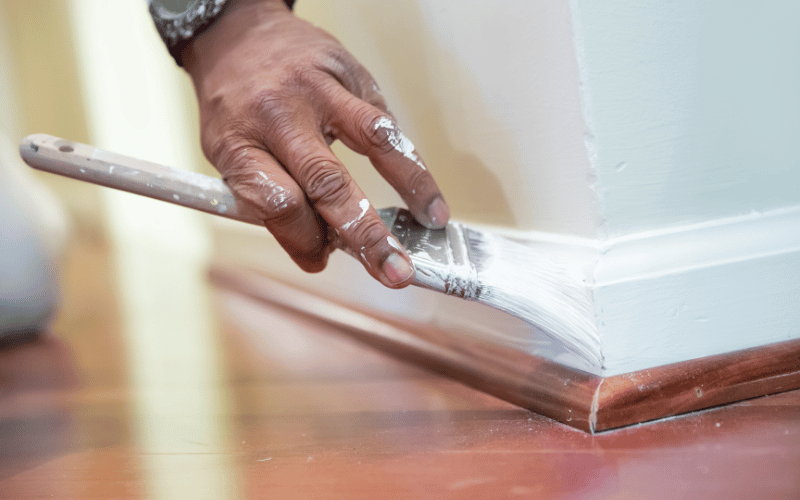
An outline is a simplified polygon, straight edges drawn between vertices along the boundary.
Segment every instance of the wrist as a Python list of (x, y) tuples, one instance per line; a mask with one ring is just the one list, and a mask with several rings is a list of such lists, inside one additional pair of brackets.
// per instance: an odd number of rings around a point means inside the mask
[(204, 71), (202, 67), (208, 67), (221, 57), (230, 56), (232, 50), (236, 50), (237, 43), (255, 28), (268, 29), (274, 20), (282, 15), (290, 14), (294, 0), (227, 0), (224, 11), (216, 18), (214, 22), (201, 32), (191, 38), (183, 48), (180, 55), (182, 66), (194, 79)]
[(285, 11), (293, 6), (295, 0), (176, 0), (148, 0), (150, 13), (159, 34), (176, 62), (180, 66), (185, 66), (185, 53), (188, 46), (231, 10), (250, 9), (260, 11), (274, 11), (279, 9)]

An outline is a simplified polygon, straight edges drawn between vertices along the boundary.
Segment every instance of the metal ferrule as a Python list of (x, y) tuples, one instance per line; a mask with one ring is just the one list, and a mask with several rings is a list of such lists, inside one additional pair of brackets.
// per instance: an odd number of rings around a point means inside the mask
[(475, 299), (477, 295), (477, 273), (470, 260), (463, 229), (460, 224), (450, 223), (443, 229), (429, 229), (419, 224), (407, 210), (396, 208), (378, 210), (380, 214), (392, 233), (406, 250), (416, 268), (415, 285), (467, 299)]

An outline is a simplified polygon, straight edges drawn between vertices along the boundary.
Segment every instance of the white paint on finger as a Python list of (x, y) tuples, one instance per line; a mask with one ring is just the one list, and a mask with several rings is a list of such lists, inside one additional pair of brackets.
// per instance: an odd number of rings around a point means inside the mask
[(266, 204), (272, 204), (276, 210), (282, 210), (288, 207), (288, 202), (286, 201), (288, 197), (286, 189), (279, 185), (266, 174), (261, 171), (256, 172), (263, 178), (262, 185), (268, 186), (271, 190), (266, 197)]
[(425, 171), (426, 168), (418, 156), (414, 153), (415, 149), (414, 145), (400, 130), (390, 118), (386, 117), (382, 117), (375, 125), (375, 130), (384, 129), (388, 135), (388, 139), (393, 148), (415, 163)]
[(387, 240), (388, 244), (397, 250), (402, 253), (405, 253), (405, 250), (403, 248), (395, 238), (391, 236), (387, 236)]
[(265, 181), (261, 184), (265, 184), (271, 187), (275, 187), (275, 182), (266, 174), (262, 171), (257, 172), (264, 180)]
[(370, 207), (369, 201), (365, 198), (360, 201), (359, 205), (361, 212), (358, 217), (347, 223), (341, 226), (341, 229), (346, 230), (352, 227), (355, 227), (359, 221), (363, 218)]

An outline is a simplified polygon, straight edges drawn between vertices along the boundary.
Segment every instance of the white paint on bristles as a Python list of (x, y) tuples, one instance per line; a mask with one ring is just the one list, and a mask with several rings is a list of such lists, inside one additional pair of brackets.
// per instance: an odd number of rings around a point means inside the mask
[(383, 117), (375, 124), (375, 130), (384, 129), (387, 134), (388, 139), (393, 148), (415, 163), (425, 171), (426, 168), (415, 151), (415, 146), (402, 132), (392, 120), (387, 117)]
[(467, 232), (471, 260), (475, 263), (479, 286), (475, 299), (521, 318), (560, 340), (571, 350), (590, 363), (602, 366), (602, 355), (592, 299), (583, 275), (569, 262), (560, 262), (525, 245), (488, 233), (471, 230)]
[[(463, 265), (450, 265), (447, 275), (439, 275), (441, 291), (486, 304), (522, 319), (562, 342), (568, 349), (591, 365), (602, 366), (603, 361), (591, 294), (586, 285), (584, 274), (567, 260), (559, 261), (551, 254), (538, 251), (531, 247), (491, 233), (461, 226), (456, 234), (461, 235), (463, 242), (449, 238), (449, 252), (451, 256), (458, 245), (466, 245), (467, 262)], [(417, 262), (412, 252), (412, 258), (419, 273), (425, 273), (423, 262)]]

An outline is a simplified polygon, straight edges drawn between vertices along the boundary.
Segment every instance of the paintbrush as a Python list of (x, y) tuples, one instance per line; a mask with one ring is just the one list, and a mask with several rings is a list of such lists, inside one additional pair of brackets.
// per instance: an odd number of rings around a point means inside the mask
[[(566, 262), (561, 262), (529, 245), (452, 221), (443, 229), (429, 229), (416, 222), (408, 210), (398, 208), (378, 209), (384, 222), (408, 253), (416, 269), (414, 285), (485, 304), (520, 318), (561, 342), (570, 350), (593, 365), (601, 363), (598, 334), (591, 297), (583, 276)], [(27, 164), (37, 169), (137, 194), (263, 227), (263, 223), (255, 213), (237, 199), (221, 179), (136, 159), (45, 134), (27, 136), (21, 143), (20, 154)]]

